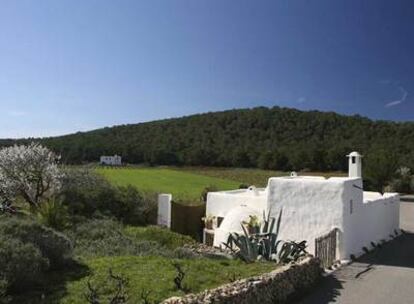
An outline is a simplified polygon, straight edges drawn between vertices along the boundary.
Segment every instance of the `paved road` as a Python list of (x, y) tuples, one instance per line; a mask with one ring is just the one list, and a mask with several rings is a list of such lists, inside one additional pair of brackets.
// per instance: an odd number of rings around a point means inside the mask
[(384, 245), (382, 248), (362, 257), (358, 261), (347, 266), (322, 279), (322, 281), (311, 294), (298, 303), (305, 304), (320, 304), (329, 303), (356, 304), (360, 303), (369, 304), (385, 303), (386, 304), (409, 304), (414, 303), (414, 203), (401, 203), (400, 213), (401, 217), (400, 223), (402, 228), (410, 232)]
[(403, 229), (414, 233), (414, 202), (401, 202), (400, 205), (400, 227)]

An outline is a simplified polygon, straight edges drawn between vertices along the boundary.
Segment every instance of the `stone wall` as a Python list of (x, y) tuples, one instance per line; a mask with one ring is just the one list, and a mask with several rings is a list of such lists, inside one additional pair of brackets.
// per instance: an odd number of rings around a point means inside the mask
[(320, 277), (322, 272), (318, 258), (308, 257), (298, 263), (281, 267), (269, 273), (258, 276), (240, 280), (209, 290), (196, 294), (190, 294), (183, 297), (173, 297), (161, 302), (164, 304), (202, 304), (213, 303), (218, 304), (222, 303), (231, 304), (246, 304), (257, 303), (266, 304), (283, 303), (301, 294), (314, 285)]

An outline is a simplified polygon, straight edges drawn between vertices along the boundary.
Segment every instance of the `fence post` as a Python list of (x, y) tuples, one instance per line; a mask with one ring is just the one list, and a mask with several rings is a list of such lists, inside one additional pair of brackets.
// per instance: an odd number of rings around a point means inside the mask
[(171, 207), (172, 195), (170, 194), (159, 194), (158, 197), (158, 204), (157, 221), (157, 225), (162, 226), (169, 228), (171, 228)]

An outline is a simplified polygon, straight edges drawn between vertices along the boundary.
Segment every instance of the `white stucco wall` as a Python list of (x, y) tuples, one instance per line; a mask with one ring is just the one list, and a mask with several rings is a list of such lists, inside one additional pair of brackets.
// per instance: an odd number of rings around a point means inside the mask
[(394, 234), (394, 230), (399, 230), (399, 196), (395, 193), (386, 193), (382, 195), (378, 193), (370, 192), (363, 192), (363, 200), (357, 202), (354, 206), (352, 215), (348, 209), (344, 214), (344, 233), (345, 239), (344, 244), (347, 255), (344, 259), (349, 259), (350, 254), (357, 256), (363, 253), (362, 247), (371, 248), (371, 242), (379, 243), (382, 240), (390, 240), (390, 234)]
[(315, 240), (316, 238), (327, 233), (336, 228), (343, 230), (343, 198), (349, 195), (352, 190), (352, 183), (358, 183), (359, 179), (333, 178), (327, 180), (323, 179), (299, 178), (273, 178), (269, 179), (268, 187), (269, 191), (268, 196), (267, 203), (271, 216), (277, 218), (282, 207), (282, 218), (279, 238), (283, 240), (290, 240), (299, 241), (306, 240), (308, 244), (308, 251), (314, 254)]
[(157, 225), (166, 227), (171, 228), (171, 207), (172, 195), (170, 194), (159, 194), (158, 197), (158, 202), (157, 221)]
[(206, 214), (218, 217), (225, 217), (228, 212), (234, 208), (239, 206), (244, 205), (257, 210), (261, 212), (266, 209), (266, 193), (267, 193), (265, 189), (256, 189), (256, 191), (252, 190), (244, 189), (239, 189), (239, 190), (212, 192), (208, 193), (207, 197), (206, 210)]
[(214, 239), (213, 246), (218, 247), (222, 247), (222, 244), (227, 241), (230, 233), (231, 232), (243, 233), (243, 230), (241, 224), (244, 221), (249, 221), (249, 216), (253, 215), (261, 219), (263, 215), (263, 211), (256, 208), (252, 208), (245, 205), (241, 205), (231, 209), (227, 214), (220, 226), (220, 227), (215, 229), (215, 234)]

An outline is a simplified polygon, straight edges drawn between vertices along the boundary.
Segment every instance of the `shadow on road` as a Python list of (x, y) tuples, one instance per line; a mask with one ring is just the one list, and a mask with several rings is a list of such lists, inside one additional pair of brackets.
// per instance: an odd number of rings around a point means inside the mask
[(365, 275), (380, 265), (407, 268), (414, 268), (414, 233), (404, 233), (404, 234), (387, 243), (378, 245), (375, 249), (357, 259), (356, 261), (327, 276), (323, 277), (318, 285), (308, 294), (302, 299), (297, 302), (303, 304), (320, 304), (336, 302), (336, 300), (341, 294), (341, 292), (344, 288), (344, 282), (352, 280), (360, 280)]

